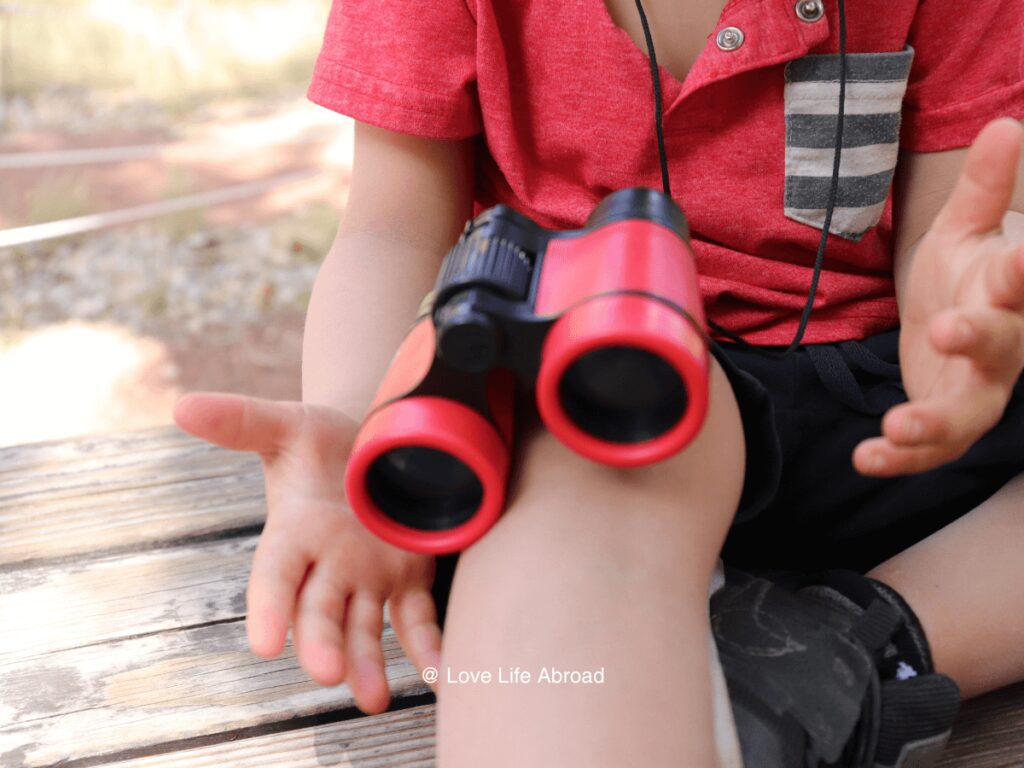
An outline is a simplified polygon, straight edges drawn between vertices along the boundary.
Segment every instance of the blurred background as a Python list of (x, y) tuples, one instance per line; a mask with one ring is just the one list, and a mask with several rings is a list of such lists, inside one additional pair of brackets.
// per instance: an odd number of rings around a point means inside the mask
[(170, 407), (181, 392), (196, 389), (225, 390), (276, 398), (298, 398), (302, 323), (313, 278), (336, 230), (349, 179), (352, 123), (303, 99), (331, 3), (325, 0), (0, 0), (0, 446), (170, 423)]

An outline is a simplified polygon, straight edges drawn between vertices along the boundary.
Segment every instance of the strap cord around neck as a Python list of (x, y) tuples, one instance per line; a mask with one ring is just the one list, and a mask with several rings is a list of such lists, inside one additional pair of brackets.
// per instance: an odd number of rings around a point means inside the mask
[[(833, 167), (827, 207), (807, 298), (794, 338), (782, 353), (747, 342), (742, 336), (708, 319), (708, 325), (717, 333), (745, 347), (772, 357), (783, 357), (798, 349), (808, 324), (820, 278), (828, 236), (838, 193), (845, 109), (846, 79), (846, 24), (844, 0), (837, 0), (839, 20), (839, 100), (835, 135)], [(664, 139), (663, 120), (663, 109), (659, 69), (649, 25), (641, 0), (635, 0), (643, 30), (648, 53), (654, 95), (655, 123), (664, 195), (672, 198)]]

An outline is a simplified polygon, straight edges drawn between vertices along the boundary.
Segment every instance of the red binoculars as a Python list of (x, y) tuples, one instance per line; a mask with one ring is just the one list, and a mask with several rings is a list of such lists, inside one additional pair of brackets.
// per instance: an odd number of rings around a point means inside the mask
[(513, 444), (513, 409), (517, 386), (534, 387), (538, 412), (547, 429), (571, 449), (595, 461), (629, 467), (659, 461), (681, 450), (698, 433), (707, 411), (708, 363), (703, 310), (685, 216), (670, 198), (652, 189), (627, 188), (603, 198), (580, 231), (551, 231), (501, 204), (473, 218), (445, 259), (435, 286), (397, 352), (361, 426), (348, 461), (345, 483), (348, 500), (361, 521), (382, 539), (408, 550), (438, 554), (462, 550), (485, 533), (502, 512)]

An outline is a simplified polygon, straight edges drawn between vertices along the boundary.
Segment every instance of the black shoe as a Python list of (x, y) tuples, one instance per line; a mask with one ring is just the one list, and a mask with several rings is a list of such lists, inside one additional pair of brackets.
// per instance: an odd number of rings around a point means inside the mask
[(915, 615), (898, 594), (881, 583), (852, 572), (834, 571), (817, 576), (813, 583), (794, 588), (727, 568), (725, 585), (711, 597), (711, 624), (729, 692), (745, 768), (818, 768), (822, 766), (849, 766), (857, 768), (925, 768), (937, 762), (959, 706), (959, 689), (951, 678), (934, 672), (925, 636)]

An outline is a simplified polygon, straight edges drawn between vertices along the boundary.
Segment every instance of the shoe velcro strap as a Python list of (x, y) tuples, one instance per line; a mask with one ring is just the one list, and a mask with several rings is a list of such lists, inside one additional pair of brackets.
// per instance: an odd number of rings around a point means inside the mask
[(868, 651), (876, 656), (889, 642), (898, 629), (902, 626), (904, 619), (903, 615), (893, 606), (880, 599), (876, 599), (871, 602), (868, 607), (850, 630), (851, 637), (864, 646)]

